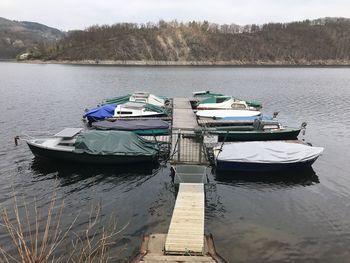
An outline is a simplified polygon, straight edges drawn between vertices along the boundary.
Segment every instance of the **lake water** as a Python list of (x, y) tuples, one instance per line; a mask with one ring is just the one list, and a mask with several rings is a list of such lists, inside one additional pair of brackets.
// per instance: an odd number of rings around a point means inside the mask
[[(123, 230), (114, 237), (115, 245), (112, 252), (119, 262), (125, 262), (137, 252), (143, 233), (166, 233), (168, 228), (175, 200), (175, 189), (171, 182), (169, 166), (125, 169), (117, 166), (107, 168), (78, 165), (66, 165), (43, 162), (35, 159), (23, 141), (17, 148), (13, 142), (14, 136), (37, 132), (56, 132), (65, 127), (79, 127), (83, 125), (81, 118), (84, 109), (95, 105), (103, 99), (140, 90), (168, 96), (191, 96), (192, 91), (208, 89), (246, 99), (254, 99), (263, 103), (263, 112), (269, 114), (279, 110), (279, 118), (284, 125), (299, 126), (304, 120), (308, 123), (305, 139), (314, 145), (325, 147), (325, 153), (314, 163), (313, 170), (300, 174), (282, 175), (273, 177), (216, 176), (208, 169), (209, 183), (206, 187), (206, 233), (212, 233), (219, 253), (231, 262), (349, 262), (350, 254), (350, 133), (350, 68), (283, 68), (177, 67), (122, 67), (20, 64), (1, 62), (0, 70), (0, 207), (11, 209), (14, 202), (12, 196), (17, 194), (19, 207), (23, 207), (23, 198), (31, 209), (35, 204), (44, 209), (48, 206), (53, 192), (57, 195), (57, 207), (64, 198), (63, 227), (68, 227), (77, 216), (73, 230), (78, 232), (86, 227), (91, 208), (98, 203), (101, 208), (101, 224), (107, 224), (111, 217), (116, 219), (118, 228)], [(0, 228), (0, 246), (7, 248), (9, 239), (4, 228)], [(29, 220), (34, 223), (34, 215)]]

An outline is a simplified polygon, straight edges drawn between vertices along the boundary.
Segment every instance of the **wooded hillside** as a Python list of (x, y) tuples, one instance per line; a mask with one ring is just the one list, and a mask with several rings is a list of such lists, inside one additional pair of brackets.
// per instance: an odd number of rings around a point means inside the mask
[(0, 17), (0, 59), (8, 59), (15, 58), (19, 53), (24, 52), (28, 50), (34, 50), (40, 46), (41, 47), (49, 43), (51, 43), (63, 37), (64, 33), (58, 30), (38, 23), (22, 21), (14, 21), (3, 18)]
[(288, 23), (272, 23), (261, 25), (251, 25), (243, 27), (235, 25), (221, 25), (202, 22), (179, 23), (175, 21), (169, 23), (162, 21), (156, 24), (149, 23), (142, 25), (127, 23), (116, 24), (111, 26), (93, 26), (83, 31), (73, 31), (55, 44), (44, 50), (42, 58), (50, 60), (113, 60), (126, 61), (130, 60), (165, 61), (238, 61), (244, 63), (252, 63), (263, 62), (301, 64), (310, 62), (331, 60), (338, 61), (350, 61), (350, 20), (342, 18), (326, 18), (317, 20)]

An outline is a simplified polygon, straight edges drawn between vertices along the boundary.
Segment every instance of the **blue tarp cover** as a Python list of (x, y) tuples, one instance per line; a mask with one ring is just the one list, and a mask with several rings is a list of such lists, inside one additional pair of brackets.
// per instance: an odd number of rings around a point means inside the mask
[(86, 113), (85, 113), (84, 117), (98, 119), (103, 119), (111, 117), (115, 116), (114, 115), (114, 111), (117, 105), (115, 104), (107, 104), (90, 110)]

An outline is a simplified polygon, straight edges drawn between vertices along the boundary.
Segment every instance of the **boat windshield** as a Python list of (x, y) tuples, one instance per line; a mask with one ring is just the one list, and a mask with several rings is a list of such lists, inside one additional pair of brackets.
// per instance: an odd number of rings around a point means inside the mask
[(228, 100), (230, 98), (224, 97), (217, 97), (216, 99), (216, 103), (221, 103)]

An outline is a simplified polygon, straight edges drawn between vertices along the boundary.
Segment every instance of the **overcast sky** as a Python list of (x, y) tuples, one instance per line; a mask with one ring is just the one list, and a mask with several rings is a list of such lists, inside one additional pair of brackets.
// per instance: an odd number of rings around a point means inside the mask
[(242, 25), (255, 23), (260, 24), (271, 22), (286, 22), (317, 18), (329, 16), (334, 17), (350, 17), (350, 0), (0, 0), (0, 17), (22, 21), (34, 21), (63, 30), (82, 29), (95, 24), (113, 24), (119, 22), (128, 22), (145, 23), (149, 21), (156, 22), (162, 19), (168, 21), (176, 19), (184, 22), (192, 20), (201, 21), (206, 20), (217, 23), (234, 23)]

